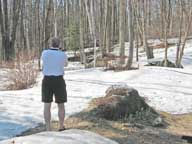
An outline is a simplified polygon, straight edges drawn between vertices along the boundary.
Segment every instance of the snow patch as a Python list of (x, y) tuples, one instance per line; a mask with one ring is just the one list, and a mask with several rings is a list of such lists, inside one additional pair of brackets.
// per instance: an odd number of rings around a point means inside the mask
[(14, 138), (9, 140), (3, 141), (1, 141), (0, 144), (7, 144), (11, 143), (18, 144), (90, 144), (118, 144), (118, 143), (109, 139), (103, 137), (97, 134), (90, 132), (81, 130), (71, 129), (72, 130), (67, 130), (63, 132), (44, 132), (37, 134), (29, 136)]

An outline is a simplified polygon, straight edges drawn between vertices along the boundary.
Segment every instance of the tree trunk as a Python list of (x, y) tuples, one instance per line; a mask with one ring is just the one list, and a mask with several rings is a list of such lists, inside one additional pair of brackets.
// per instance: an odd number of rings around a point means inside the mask
[(183, 41), (180, 51), (180, 53), (178, 61), (178, 67), (181, 67), (181, 62), (183, 57), (185, 46), (187, 39), (188, 35), (190, 31), (192, 20), (192, 8), (191, 8), (188, 16), (186, 16), (186, 18), (188, 21), (187, 22), (187, 26), (185, 30), (184, 40)]
[(38, 19), (37, 17), (38, 21), (37, 26), (38, 24), (37, 28), (38, 26), (38, 67), (40, 71), (41, 68), (41, 53), (43, 49), (42, 45), (41, 44), (42, 40), (41, 33), (42, 35), (40, 20), (40, 0), (38, 0), (37, 7), (37, 15)]
[(113, 2), (112, 4), (111, 0), (108, 0), (108, 4), (107, 19), (107, 26), (106, 41), (106, 47), (108, 54), (111, 50), (112, 43), (111, 42), (112, 38), (111, 40), (113, 32), (112, 29), (112, 23), (111, 23), (113, 18), (112, 17), (112, 10), (113, 4), (112, 6)]
[(1, 53), (0, 58), (0, 60), (3, 59), (1, 60), (5, 59), (4, 54), (5, 56), (5, 51), (4, 53), (5, 49), (4, 45), (5, 39), (5, 35), (4, 37), (5, 32), (4, 23), (4, 19), (3, 15), (2, 4), (1, 0), (0, 1), (0, 18), (1, 22), (0, 20), (1, 31), (2, 41), (1, 47), (0, 51), (1, 49), (0, 55)]
[(87, 14), (89, 26), (90, 32), (91, 35), (94, 43), (94, 68), (96, 65), (96, 39), (95, 28), (95, 24), (93, 10), (93, 0), (90, 0), (90, 11), (89, 13), (88, 5), (88, 1), (87, 0), (83, 1), (85, 2), (85, 6)]
[(125, 62), (124, 55), (125, 57), (125, 8), (126, 4), (125, 0), (120, 0), (122, 1), (118, 1), (120, 2), (119, 11), (120, 15), (119, 16), (120, 20), (119, 21), (119, 34), (120, 50), (120, 60), (119, 64), (123, 65)]
[(147, 59), (151, 59), (154, 58), (153, 54), (153, 50), (148, 46), (147, 37), (146, 22), (146, 17), (147, 19), (146, 14), (145, 2), (146, 1), (142, 0), (142, 7), (143, 11), (142, 22), (143, 38), (143, 42), (144, 50), (146, 51)]
[(131, 69), (133, 58), (134, 44), (133, 45), (134, 39), (134, 32), (133, 17), (133, 13), (132, 4), (133, 6), (132, 0), (129, 0), (128, 4), (129, 8), (128, 6), (129, 10), (129, 13), (128, 11), (129, 15), (129, 53), (128, 60), (126, 66), (127, 69)]
[(1, 24), (2, 42), (2, 49), (4, 50), (5, 60), (9, 61), (13, 60), (13, 59), (15, 55), (15, 51), (14, 47), (15, 43), (16, 35), (17, 26), (19, 18), (20, 8), (21, 4), (21, 0), (14, 0), (13, 3), (12, 11), (13, 11), (12, 23), (12, 27), (10, 27), (10, 25), (11, 21), (9, 21), (8, 10), (8, 5), (7, 0), (3, 0), (3, 11), (2, 8), (2, 4), (0, 3), (1, 8), (0, 10)]
[(49, 40), (51, 36), (52, 29), (53, 29), (51, 21), (51, 13), (53, 6), (53, 0), (49, 0), (49, 2), (46, 16), (45, 21), (45, 47), (48, 48), (49, 46)]
[(168, 65), (168, 44), (167, 46), (168, 42), (167, 40), (168, 34), (168, 30), (170, 26), (170, 17), (171, 5), (171, 1), (169, 0), (168, 3), (168, 7), (166, 1), (162, 1), (163, 11), (164, 29), (164, 39), (165, 49), (164, 62), (164, 66), (167, 67)]
[(103, 18), (105, 18), (104, 13), (104, 7), (103, 9), (104, 5), (104, 1), (102, 0), (100, 0), (100, 19), (101, 17), (100, 22), (100, 32), (99, 30), (100, 36), (99, 44), (100, 46), (101, 54), (102, 58), (103, 56), (106, 52), (105, 45), (104, 44), (105, 40), (104, 29), (105, 24), (103, 23), (105, 23), (105, 19)]
[(84, 49), (84, 32), (83, 34), (84, 30), (84, 13), (83, 2), (81, 1), (79, 1), (80, 13), (80, 24), (79, 28), (80, 36), (80, 56), (81, 64), (82, 62), (85, 66), (86, 64), (86, 57)]
[(58, 36), (57, 29), (58, 29), (57, 26), (57, 7), (58, 3), (57, 5), (57, 0), (56, 0), (54, 4), (54, 10), (53, 8), (54, 14), (54, 37), (57, 37)]
[(4, 16), (4, 35), (3, 33), (4, 41), (3, 47), (5, 50), (5, 60), (9, 60), (8, 61), (12, 59), (13, 58), (13, 54), (14, 50), (11, 49), (10, 33), (9, 27), (8, 16), (8, 9), (7, 0), (3, 0), (3, 4)]
[(25, 13), (25, 0), (22, 0), (21, 16), (20, 31), (20, 45), (22, 49), (24, 49), (28, 50), (27, 40), (25, 32), (25, 17), (24, 19)]
[[(110, 33), (111, 37), (110, 40), (111, 38), (111, 46), (113, 46), (113, 43), (115, 39), (114, 40), (114, 36), (115, 32), (114, 34), (115, 27), (114, 29), (115, 25), (115, 18), (114, 20), (115, 14), (115, 4), (114, 0), (110, 0), (111, 8), (111, 15), (110, 13), (111, 17), (111, 35)], [(111, 51), (111, 50), (110, 49), (110, 51)]]
[(179, 8), (179, 16), (180, 14), (179, 21), (179, 39), (177, 45), (176, 56), (175, 61), (176, 67), (180, 67), (179, 62), (178, 64), (179, 60), (180, 49), (181, 43), (182, 32), (183, 18), (183, 5), (181, 0), (179, 3), (180, 10)]

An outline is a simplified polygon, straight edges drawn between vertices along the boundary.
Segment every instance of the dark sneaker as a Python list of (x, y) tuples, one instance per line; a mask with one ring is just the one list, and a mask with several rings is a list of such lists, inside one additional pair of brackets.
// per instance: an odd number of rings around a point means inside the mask
[(62, 131), (66, 130), (65, 126), (64, 128), (57, 130), (61, 132)]

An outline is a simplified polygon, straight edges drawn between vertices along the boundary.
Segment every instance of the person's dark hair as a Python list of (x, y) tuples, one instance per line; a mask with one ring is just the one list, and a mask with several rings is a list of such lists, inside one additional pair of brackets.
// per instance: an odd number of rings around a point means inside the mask
[(60, 44), (60, 42), (59, 38), (55, 37), (54, 36), (51, 40), (51, 46), (57, 48), (59, 48)]

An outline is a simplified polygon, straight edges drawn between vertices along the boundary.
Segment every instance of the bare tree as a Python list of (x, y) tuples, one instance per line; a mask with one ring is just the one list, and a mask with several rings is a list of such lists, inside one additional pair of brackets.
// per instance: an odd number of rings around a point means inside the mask
[(124, 0), (119, 1), (120, 5), (119, 6), (119, 14), (120, 12), (119, 16), (120, 20), (119, 21), (119, 34), (120, 50), (120, 64), (124, 64), (125, 62), (124, 55), (125, 57), (125, 13), (126, 1)]
[(97, 42), (96, 38), (95, 23), (94, 16), (93, 5), (93, 1), (95, 0), (91, 0), (89, 1), (90, 3), (90, 9), (89, 11), (88, 5), (88, 1), (87, 0), (83, 1), (85, 2), (85, 5), (88, 18), (89, 25), (90, 31), (90, 33), (94, 42), (94, 68), (96, 65), (96, 40)]
[(142, 26), (143, 38), (143, 42), (144, 50), (146, 51), (147, 59), (151, 59), (154, 58), (153, 51), (148, 45), (147, 38), (147, 31), (146, 27), (147, 21), (146, 20), (147, 16), (146, 11), (146, 1), (144, 0), (142, 0), (142, 14), (143, 12), (142, 19)]
[(179, 52), (179, 57), (177, 65), (177, 67), (181, 67), (181, 64), (183, 56), (186, 43), (190, 30), (192, 21), (192, 7), (191, 7), (188, 14), (186, 16), (186, 20), (187, 22), (185, 31), (184, 36), (182, 43), (182, 44), (179, 51), (180, 53)]
[(54, 1), (53, 5), (54, 3), (54, 10), (53, 8), (54, 14), (54, 36), (57, 37), (58, 35), (57, 30), (58, 32), (57, 28), (58, 30), (57, 23), (57, 9), (58, 5), (57, 1), (58, 0)]
[(167, 1), (161, 1), (163, 15), (162, 13), (163, 17), (164, 27), (164, 41), (165, 49), (164, 62), (164, 66), (168, 66), (168, 40), (167, 42), (168, 36), (168, 30), (170, 27), (170, 22), (171, 6), (171, 0), (168, 0), (168, 4), (167, 5)]
[(2, 43), (1, 48), (1, 54), (0, 52), (1, 56), (0, 55), (1, 59), (4, 59), (4, 52), (5, 54), (4, 50), (4, 46), (5, 36), (4, 35), (5, 31), (4, 24), (4, 19), (3, 15), (2, 4), (1, 0), (0, 1), (0, 18), (1, 22), (0, 20), (1, 30)]
[(53, 12), (53, 8), (54, 4), (53, 5), (53, 0), (49, 0), (48, 7), (45, 20), (45, 47), (49, 47), (49, 40), (51, 36), (51, 33), (53, 29), (52, 22), (52, 17), (51, 12)]
[(126, 66), (127, 69), (131, 69), (133, 58), (134, 43), (134, 31), (133, 18), (134, 14), (133, 16), (133, 5), (132, 0), (129, 0), (128, 3), (129, 8), (128, 6), (129, 12), (128, 10), (129, 14), (129, 53), (128, 60)]
[[(4, 52), (4, 58), (9, 61), (13, 59), (14, 58), (15, 50), (14, 48), (15, 44), (17, 28), (19, 17), (21, 6), (21, 0), (15, 0), (13, 1), (12, 10), (12, 17), (11, 22), (9, 18), (8, 7), (8, 2), (7, 0), (3, 0), (3, 10), (2, 7), (1, 0), (0, 2), (0, 6), (1, 6), (0, 10), (1, 26), (2, 44), (2, 48)], [(9, 25), (12, 23), (12, 26)]]
[(86, 57), (84, 49), (84, 32), (83, 34), (84, 28), (84, 11), (83, 2), (81, 1), (79, 1), (79, 6), (80, 10), (79, 8), (80, 12), (79, 14), (80, 16), (80, 21), (79, 19), (80, 24), (79, 28), (80, 36), (80, 59), (81, 63), (85, 64), (86, 66)]
[(178, 63), (180, 50), (181, 43), (182, 33), (183, 19), (183, 2), (181, 1), (179, 1), (179, 10), (178, 14), (180, 15), (179, 20), (179, 34), (178, 38), (179, 36), (178, 40), (179, 39), (177, 44), (176, 57), (175, 61), (176, 67), (180, 67)]

